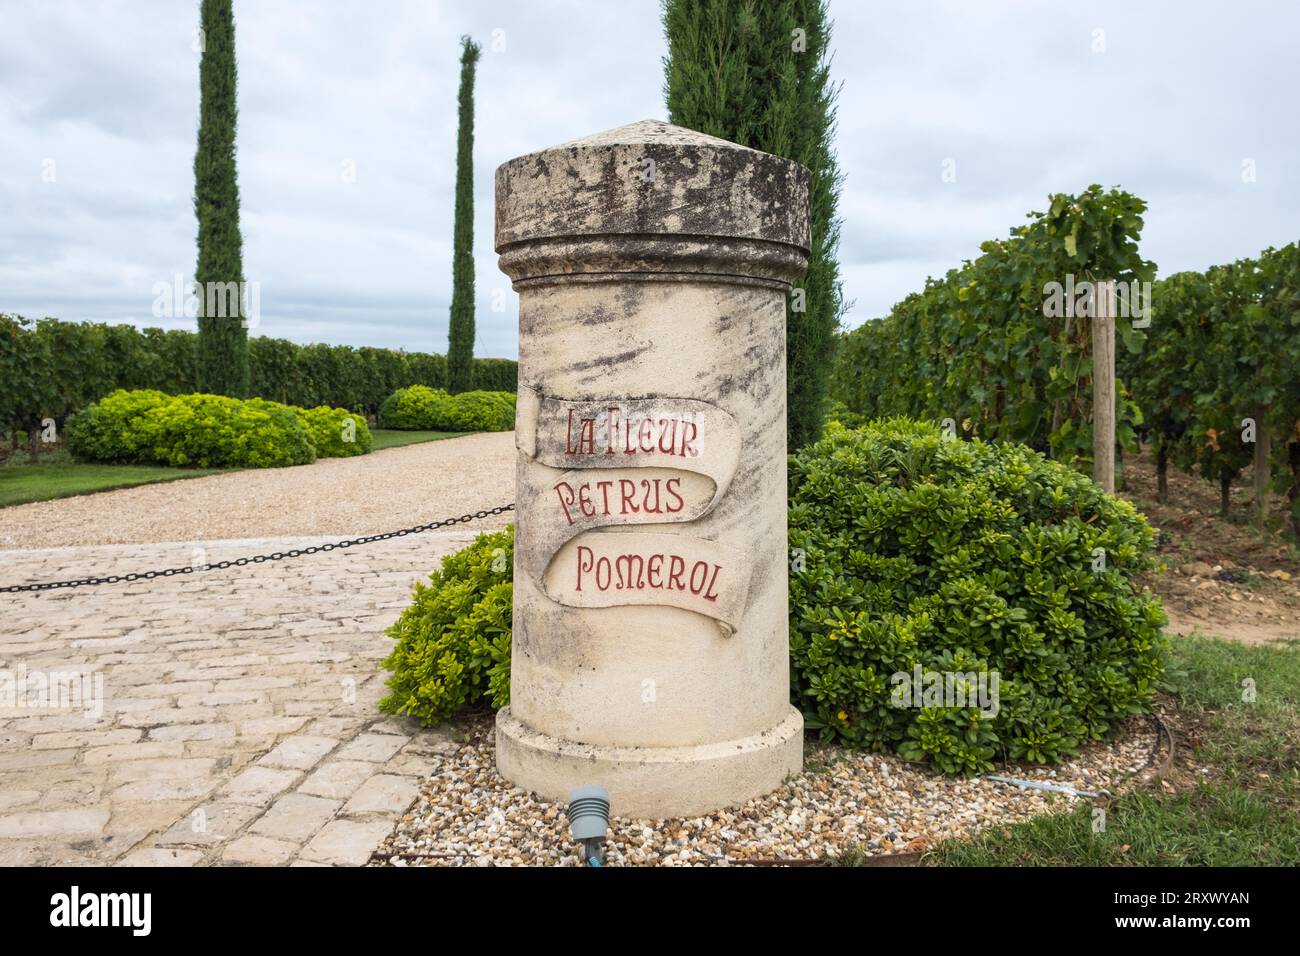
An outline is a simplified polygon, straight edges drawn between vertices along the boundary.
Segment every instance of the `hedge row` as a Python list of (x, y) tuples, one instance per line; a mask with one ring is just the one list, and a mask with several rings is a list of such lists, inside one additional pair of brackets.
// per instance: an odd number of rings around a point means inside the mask
[(497, 391), (473, 391), (452, 395), (442, 390), (418, 385), (398, 390), (386, 400), (380, 410), (379, 421), (382, 428), (406, 430), (429, 430), (455, 432), (506, 431), (514, 429), (516, 396), (513, 392)]
[[(48, 319), (34, 323), (21, 317), (0, 314), (0, 432), (13, 427), (27, 428), (47, 417), (60, 420), (118, 389), (152, 389), (172, 395), (196, 392), (196, 333), (185, 331), (139, 330), (131, 326), (64, 322)], [(342, 407), (374, 418), (394, 390), (417, 384), (441, 389), (447, 385), (447, 367), (444, 355), (402, 352), (383, 348), (295, 344), (283, 339), (254, 338), (249, 341), (252, 395), (288, 405)], [(512, 392), (516, 389), (517, 362), (505, 359), (475, 359), (473, 369), (474, 389)]]
[(208, 394), (168, 395), (156, 390), (117, 390), (71, 417), (66, 430), (71, 454), (83, 461), (201, 467), (277, 467), (310, 463), (319, 457), (348, 457), (370, 452), (373, 441), (365, 420), (342, 409), (323, 407), (304, 409), (256, 398), (244, 400)]

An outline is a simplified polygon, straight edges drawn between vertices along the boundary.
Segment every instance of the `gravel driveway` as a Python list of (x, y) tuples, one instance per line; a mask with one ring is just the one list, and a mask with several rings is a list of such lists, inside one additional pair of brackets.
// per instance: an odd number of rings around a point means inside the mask
[[(377, 533), (489, 508), (514, 501), (514, 461), (513, 432), (477, 434), (379, 451), (349, 459), (326, 459), (307, 466), (251, 470), (119, 490), (0, 509), (0, 548), (46, 548), (66, 546)], [(505, 522), (493, 518), (485, 527), (498, 527)], [(473, 530), (479, 523), (462, 526)]]

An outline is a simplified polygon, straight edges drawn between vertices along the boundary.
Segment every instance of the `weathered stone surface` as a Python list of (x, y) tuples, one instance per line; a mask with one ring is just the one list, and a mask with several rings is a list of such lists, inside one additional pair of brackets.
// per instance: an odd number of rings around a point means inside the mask
[(144, 742), (112, 746), (92, 747), (84, 751), (82, 760), (85, 765), (107, 764), (122, 761), (134, 761), (158, 758), (179, 757), (183, 756), (183, 744), (179, 742), (151, 742)]
[(686, 815), (738, 803), (772, 789), (801, 765), (802, 720), (788, 702), (785, 356), (786, 291), (805, 267), (808, 245), (808, 172), (795, 163), (660, 122), (645, 121), (512, 160), (497, 170), (497, 252), (521, 297), (512, 704), (498, 716), (497, 765), (509, 779), (561, 802), (575, 785), (604, 784), (617, 814), (654, 817)]
[(122, 729), (82, 732), (68, 732), (36, 735), (32, 739), (30, 745), (34, 750), (40, 750), (87, 746), (127, 744), (138, 740), (143, 732), (137, 729)]
[(343, 760), (331, 760), (320, 765), (303, 783), (298, 789), (303, 793), (341, 799), (349, 798), (365, 781), (378, 772), (380, 765), (375, 763)]
[(251, 767), (241, 773), (223, 788), (221, 792), (224, 798), (232, 802), (258, 804), (269, 802), (274, 797), (290, 787), (300, 776), (300, 771), (277, 769), (262, 767)]
[(133, 851), (123, 858), (117, 865), (131, 867), (154, 867), (161, 866), (190, 867), (199, 864), (203, 858), (202, 851), (189, 849), (169, 848), (155, 848), (143, 848)]
[(232, 738), (237, 735), (235, 725), (231, 723), (209, 723), (207, 724), (188, 724), (159, 727), (149, 730), (149, 740), (154, 741), (186, 741), (209, 740), (221, 738)]
[(257, 807), (227, 802), (213, 802), (198, 807), (178, 819), (175, 824), (158, 838), (157, 843), (161, 845), (185, 845), (210, 846), (225, 842), (258, 815), (261, 811)]
[(245, 865), (266, 866), (280, 866), (285, 864), (299, 848), (297, 843), (273, 839), (262, 836), (249, 835), (238, 838), (225, 847), (221, 855), (222, 862)]
[(285, 739), (275, 748), (259, 760), (259, 765), (270, 767), (288, 768), (306, 770), (316, 765), (321, 759), (338, 745), (338, 740), (332, 738), (296, 735)]
[(418, 793), (418, 784), (411, 778), (389, 774), (381, 774), (370, 778), (356, 791), (343, 807), (342, 814), (351, 815), (376, 813), (399, 814), (405, 811), (415, 799)]
[[(646, 248), (649, 260), (662, 260), (676, 245), (705, 237), (690, 258), (701, 262), (717, 257), (733, 272), (746, 266), (734, 243), (750, 238), (770, 245), (785, 264), (781, 270), (788, 282), (802, 273), (809, 243), (808, 170), (793, 162), (656, 120), (645, 120), (513, 159), (499, 167), (496, 174), (496, 248), (504, 257), (519, 244), (532, 243), (529, 255), (585, 237), (616, 238), (608, 254), (622, 258)], [(615, 272), (591, 254), (572, 264), (574, 271)], [(515, 279), (517, 267), (513, 259), (501, 267)], [(659, 248), (642, 240), (662, 240)]]
[(339, 801), (298, 793), (289, 793), (279, 798), (264, 815), (249, 827), (250, 832), (278, 839), (299, 842), (304, 841), (328, 822), (341, 805)]
[(185, 780), (208, 778), (214, 767), (214, 760), (207, 758), (184, 758), (180, 759), (163, 759), (120, 762), (113, 765), (110, 779), (115, 783), (123, 783), (135, 781), (164, 781), (173, 782)]
[(110, 794), (112, 801), (163, 801), (195, 799), (205, 797), (218, 785), (219, 781), (211, 778), (203, 777), (196, 777), (189, 779), (165, 780), (139, 780), (126, 783), (114, 788)]
[(21, 812), (0, 816), (0, 838), (8, 839), (29, 837), (70, 836), (92, 836), (101, 833), (110, 818), (110, 811), (103, 808), (40, 812)]
[(338, 760), (381, 762), (388, 760), (398, 752), (406, 741), (406, 738), (390, 734), (379, 734), (367, 733), (359, 736), (338, 750), (334, 755)]
[(370, 856), (392, 829), (393, 823), (389, 821), (355, 821), (338, 819), (328, 824), (302, 850), (301, 859), (305, 861), (336, 865), (357, 866), (364, 865)]
[[(192, 800), (188, 799), (172, 800), (148, 800), (133, 802), (121, 800), (110, 803), (112, 816), (104, 831), (109, 834), (129, 836), (135, 834), (142, 836), (169, 826), (192, 805)], [(137, 840), (131, 840), (132, 845)]]

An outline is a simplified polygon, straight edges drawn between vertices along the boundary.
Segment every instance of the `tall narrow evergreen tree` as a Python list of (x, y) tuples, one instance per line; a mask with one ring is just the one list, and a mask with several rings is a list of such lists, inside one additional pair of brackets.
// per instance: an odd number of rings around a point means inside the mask
[(474, 114), (473, 91), (476, 67), (482, 49), (469, 36), (463, 36), (462, 41), (461, 70), (458, 102), (459, 124), (457, 147), (457, 167), (453, 235), (453, 284), (449, 323), (448, 372), (449, 390), (453, 393), (470, 390), (475, 332), (475, 281), (473, 251), (473, 136)]
[[(232, 0), (201, 0), (201, 20), (203, 51), (200, 63), (200, 116), (195, 163), (195, 209), (198, 221), (198, 258), (195, 278), (199, 289), (197, 383), (200, 391), (239, 397), (248, 395), (249, 383), (247, 332), (243, 322), (243, 268), (235, 146), (237, 115), (237, 78)], [(232, 282), (237, 291), (232, 297), (222, 291)]]
[(840, 224), (836, 212), (841, 177), (832, 148), (837, 90), (829, 79), (830, 24), (825, 0), (664, 0), (663, 15), (669, 51), (665, 61), (665, 90), (670, 122), (794, 160), (811, 169), (811, 253), (807, 273), (787, 302), (788, 445), (791, 451), (817, 438), (821, 432), (838, 327), (844, 308), (836, 256)]

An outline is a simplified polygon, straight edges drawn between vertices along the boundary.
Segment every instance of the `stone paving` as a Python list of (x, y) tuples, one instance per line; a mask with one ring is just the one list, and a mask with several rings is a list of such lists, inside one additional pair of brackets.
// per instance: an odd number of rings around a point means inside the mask
[[(0, 597), (0, 865), (363, 865), (413, 801), (433, 755), (456, 748), (446, 734), (382, 715), (375, 706), (386, 690), (378, 664), (393, 646), (383, 632), (409, 601), (411, 583), (426, 576), (441, 556), (473, 540), (474, 531), (427, 533), (313, 556), (149, 581)], [(0, 551), (0, 584), (83, 577), (192, 564), (195, 545), (184, 543)], [(203, 543), (207, 562), (282, 550), (335, 538), (279, 538)], [(41, 692), (41, 681), (62, 692)]]

